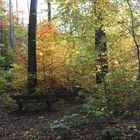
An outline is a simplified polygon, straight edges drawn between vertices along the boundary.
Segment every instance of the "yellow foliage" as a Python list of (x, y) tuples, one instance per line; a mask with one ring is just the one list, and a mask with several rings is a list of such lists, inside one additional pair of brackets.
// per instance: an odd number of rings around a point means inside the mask
[(40, 28), (37, 33), (37, 58), (38, 74), (38, 78), (41, 83), (42, 86), (43, 84), (45, 88), (57, 88), (58, 86), (62, 86), (66, 87), (66, 86), (68, 83), (69, 76), (70, 74), (70, 70), (69, 66), (71, 62), (72, 57), (70, 57), (74, 52), (71, 51), (71, 48), (72, 50), (74, 45), (72, 42), (68, 42), (66, 39), (62, 39), (62, 34), (58, 32), (52, 24), (46, 21), (43, 24)]
[(14, 78), (12, 82), (13, 89), (14, 87), (19, 94), (22, 90), (23, 92), (23, 88), (24, 90), (27, 84), (27, 70), (24, 65), (14, 64), (13, 63), (13, 68), (11, 70), (14, 74)]

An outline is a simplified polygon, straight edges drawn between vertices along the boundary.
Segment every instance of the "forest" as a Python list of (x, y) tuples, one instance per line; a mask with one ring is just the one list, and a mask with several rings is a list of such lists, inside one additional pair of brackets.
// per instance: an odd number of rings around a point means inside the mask
[[(39, 6), (40, 0), (24, 0), (25, 4), (20, 0), (0, 0), (0, 140), (140, 140), (140, 0), (44, 0), (43, 6)], [(26, 2), (27, 11), (22, 11), (20, 5), (25, 6)]]

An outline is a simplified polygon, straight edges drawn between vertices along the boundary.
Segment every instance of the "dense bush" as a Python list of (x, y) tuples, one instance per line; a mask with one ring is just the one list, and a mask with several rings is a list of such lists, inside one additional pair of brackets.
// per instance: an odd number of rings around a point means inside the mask
[(13, 101), (10, 97), (11, 93), (12, 95), (14, 91), (12, 86), (11, 85), (12, 80), (14, 75), (13, 74), (10, 70), (5, 70), (1, 69), (0, 72), (0, 106), (7, 107), (5, 108), (10, 107), (13, 105)]

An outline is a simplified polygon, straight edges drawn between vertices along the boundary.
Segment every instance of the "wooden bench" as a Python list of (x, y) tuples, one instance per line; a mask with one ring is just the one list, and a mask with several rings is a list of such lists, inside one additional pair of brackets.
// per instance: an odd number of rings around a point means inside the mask
[(14, 101), (15, 99), (15, 101), (18, 106), (18, 108), (21, 112), (23, 109), (23, 104), (28, 103), (46, 103), (48, 111), (49, 110), (51, 109), (51, 103), (58, 101), (58, 98), (55, 97), (55, 95), (12, 95), (11, 97)]
[(46, 103), (47, 107), (47, 110), (51, 110), (51, 104), (55, 102), (60, 100), (61, 99), (67, 100), (71, 100), (77, 96), (78, 96), (78, 94), (68, 93), (53, 93), (53, 94), (37, 95), (11, 95), (11, 97), (14, 101), (15, 99), (15, 101), (18, 106), (18, 110), (22, 111), (23, 109), (23, 104), (28, 103)]

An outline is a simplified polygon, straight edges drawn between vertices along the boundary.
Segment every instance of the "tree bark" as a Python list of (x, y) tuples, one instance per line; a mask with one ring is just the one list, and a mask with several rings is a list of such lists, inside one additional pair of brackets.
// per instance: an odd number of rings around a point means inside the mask
[(94, 6), (93, 8), (96, 19), (97, 18), (95, 22), (96, 24), (99, 23), (100, 23), (100, 25), (95, 31), (95, 48), (98, 52), (99, 53), (97, 61), (98, 63), (99, 66), (100, 64), (100, 69), (99, 71), (97, 67), (96, 79), (96, 83), (98, 84), (104, 82), (106, 73), (108, 72), (108, 63), (106, 55), (107, 51), (106, 35), (106, 34), (103, 28), (102, 27), (103, 25), (102, 24), (103, 20), (102, 13), (97, 11), (97, 1), (95, 0), (94, 2)]
[(105, 55), (107, 50), (106, 39), (105, 40), (106, 36), (106, 35), (103, 29), (97, 29), (95, 33), (95, 45), (96, 49), (99, 53), (99, 56), (97, 60), (98, 64), (100, 64), (100, 71), (97, 71), (96, 76), (96, 83), (102, 83), (104, 78), (104, 77), (108, 71), (108, 64), (107, 59)]
[(10, 19), (10, 45), (13, 50), (14, 48), (14, 32), (13, 29), (14, 31), (13, 26), (12, 13), (12, 2), (13, 1), (9, 0), (9, 5)]
[(48, 3), (48, 20), (50, 23), (51, 19), (51, 5), (50, 1), (46, 2)]
[(36, 53), (36, 32), (37, 16), (37, 0), (31, 0), (30, 9), (29, 25), (28, 28), (28, 92), (29, 94), (33, 93), (37, 85), (37, 68)]
[(138, 66), (138, 75), (137, 80), (139, 80), (140, 82), (140, 47), (137, 42), (136, 37), (135, 27), (134, 23), (134, 19), (133, 8), (132, 10), (131, 4), (129, 0), (126, 0), (127, 3), (130, 11), (131, 25), (131, 29), (130, 33), (133, 39), (134, 43), (136, 47), (137, 54)]

